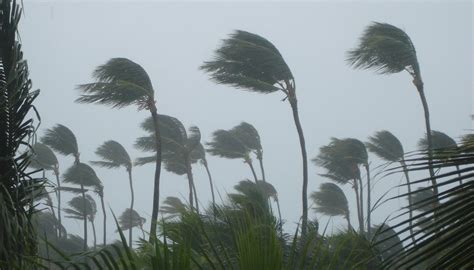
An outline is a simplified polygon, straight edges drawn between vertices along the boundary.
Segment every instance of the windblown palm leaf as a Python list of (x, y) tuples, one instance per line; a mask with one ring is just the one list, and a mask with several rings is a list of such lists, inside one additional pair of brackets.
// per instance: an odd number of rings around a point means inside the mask
[(97, 207), (94, 199), (87, 193), (84, 201), (84, 197), (80, 196), (73, 197), (68, 203), (70, 208), (65, 208), (64, 211), (67, 215), (65, 217), (82, 220), (86, 215), (89, 220), (94, 220), (95, 216), (97, 212)]
[(99, 186), (100, 184), (100, 180), (97, 176), (95, 172), (91, 167), (86, 164), (82, 163), (78, 163), (69, 168), (63, 175), (65, 183), (69, 183), (86, 186)]
[(110, 140), (105, 142), (97, 149), (95, 153), (102, 158), (102, 161), (91, 161), (92, 164), (107, 168), (116, 168), (123, 167), (128, 170), (132, 168), (132, 163), (131, 159), (129, 155), (123, 146), (119, 143), (112, 140)]
[(165, 214), (168, 218), (172, 218), (177, 217), (186, 212), (188, 208), (179, 198), (170, 196), (163, 201), (162, 206), (160, 209), (161, 212)]
[(46, 145), (41, 143), (37, 143), (33, 146), (32, 155), (32, 160), (30, 164), (30, 167), (37, 169), (54, 170), (58, 167), (58, 161), (56, 156), (52, 150)]
[(320, 190), (312, 193), (310, 197), (317, 206), (313, 209), (317, 212), (330, 216), (342, 216), (346, 218), (349, 216), (349, 210), (347, 198), (341, 188), (335, 184), (331, 183), (324, 183), (320, 185)]
[(127, 230), (131, 229), (135, 227), (142, 227), (146, 221), (146, 219), (140, 216), (135, 210), (130, 210), (132, 209), (128, 208), (124, 210), (124, 211), (119, 217), (119, 224), (121, 229), (123, 230)]
[(375, 133), (374, 136), (369, 137), (369, 142), (365, 143), (368, 150), (384, 160), (391, 162), (398, 162), (402, 160), (404, 156), (404, 152), (403, 147), (400, 141), (391, 132), (384, 130)]
[(234, 127), (230, 130), (246, 147), (252, 150), (257, 152), (262, 150), (262, 147), (259, 134), (255, 127), (250, 124), (246, 122), (243, 122), (238, 125)]
[(70, 129), (63, 125), (59, 124), (47, 130), (44, 135), (41, 139), (42, 142), (61, 154), (68, 156), (69, 155), (73, 156), (77, 159), (79, 155), (79, 150), (76, 138), (74, 134)]
[[(435, 158), (441, 158), (439, 159), (448, 158), (452, 154), (457, 151), (457, 145), (456, 141), (446, 134), (439, 131), (433, 130), (431, 131), (432, 141), (432, 147), (433, 153)], [(428, 146), (427, 137), (419, 139), (418, 146), (421, 150), (427, 150)]]
[(225, 158), (233, 159), (240, 158), (247, 159), (250, 151), (250, 149), (243, 144), (232, 132), (225, 130), (217, 130), (212, 134), (213, 138), (211, 142), (207, 143), (208, 149), (206, 151), (213, 155)]

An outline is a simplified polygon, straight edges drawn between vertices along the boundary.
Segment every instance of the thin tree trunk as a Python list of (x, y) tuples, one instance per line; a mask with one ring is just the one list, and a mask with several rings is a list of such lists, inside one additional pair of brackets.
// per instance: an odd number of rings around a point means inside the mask
[[(302, 216), (302, 234), (303, 238), (306, 235), (308, 218), (308, 201), (307, 197), (308, 177), (307, 155), (304, 136), (298, 113), (297, 101), (295, 93), (295, 88), (291, 87), (288, 92), (288, 98), (292, 109), (294, 121), (298, 133), (301, 151), (303, 167), (303, 176), (302, 199), (302, 209), (303, 207)], [(285, 83), (290, 86), (289, 82)]]
[(193, 180), (192, 184), (194, 196), (195, 203), (196, 205), (196, 209), (198, 214), (200, 213), (198, 199), (197, 192), (194, 181)]
[(262, 177), (263, 182), (266, 182), (265, 172), (263, 164), (263, 155), (262, 150), (259, 150), (257, 153), (257, 158), (259, 161)]
[(61, 212), (61, 185), (59, 175), (59, 171), (57, 167), (54, 170), (55, 178), (56, 176), (57, 186), (56, 192), (58, 204), (58, 224), (59, 222), (58, 235), (60, 239), (62, 236), (62, 232), (61, 227), (62, 229)]
[(413, 243), (416, 244), (416, 240), (414, 236), (413, 225), (413, 200), (411, 192), (412, 192), (411, 187), (411, 185), (408, 171), (407, 166), (403, 158), (400, 162), (401, 165), (406, 179), (408, 192), (409, 193), (408, 197), (409, 207), (408, 206), (409, 214), (409, 218), (410, 234)]
[(104, 248), (106, 245), (106, 226), (107, 228), (106, 223), (106, 213), (104, 201), (104, 197), (102, 193), (100, 197), (102, 209), (103, 215), (103, 242)]
[(352, 227), (350, 219), (350, 214), (348, 213), (345, 217), (347, 221), (348, 225), (348, 231), (350, 231)]
[(194, 205), (193, 188), (193, 177), (192, 173), (188, 159), (186, 159), (186, 172), (188, 180), (188, 184), (189, 192), (188, 198), (191, 209), (194, 209)]
[(275, 201), (277, 205), (277, 207), (279, 218), (279, 227), (281, 235), (283, 235), (282, 224), (282, 220), (280, 208), (279, 201), (277, 197), (275, 200)]
[(363, 184), (361, 177), (358, 177), (359, 184), (360, 194), (359, 192), (360, 200), (360, 212), (362, 224), (362, 231), (360, 232), (364, 232), (365, 230), (365, 224), (364, 211), (364, 207)]
[(86, 251), (87, 249), (87, 216), (86, 209), (87, 209), (85, 193), (84, 185), (82, 184), (80, 185), (81, 189), (81, 190), (83, 201), (84, 214), (83, 219), (84, 233), (84, 237), (83, 250)]
[(207, 161), (204, 161), (203, 164), (206, 170), (208, 177), (210, 185), (211, 193), (212, 197), (213, 207), (215, 207), (215, 197), (212, 178), (210, 171), (208, 167)]
[(373, 236), (371, 234), (371, 184), (370, 169), (368, 164), (366, 165), (365, 165), (367, 176), (367, 230), (369, 237)]
[(95, 250), (97, 246), (96, 237), (96, 233), (94, 221), (90, 220), (92, 226), (93, 232), (94, 248)]
[[(460, 166), (458, 165), (456, 165), (456, 168), (458, 172), (458, 176), (461, 177), (462, 177), (462, 174), (458, 171), (460, 171)], [(462, 179), (459, 179), (459, 184), (462, 185), (463, 183)]]
[(161, 162), (161, 151), (162, 153), (161, 144), (161, 137), (159, 129), (159, 120), (157, 110), (153, 100), (151, 103), (150, 111), (154, 122), (155, 134), (155, 146), (157, 151), (156, 156), (155, 176), (154, 180), (153, 201), (153, 205), (151, 221), (150, 230), (150, 242), (156, 238), (156, 230), (158, 219), (158, 215), (160, 195), (160, 184)]
[(249, 166), (253, 175), (255, 182), (256, 183), (258, 183), (258, 179), (254, 168), (252, 162), (252, 160), (248, 158), (246, 158), (245, 160), (245, 164), (246, 162)]
[(357, 179), (354, 179), (354, 185), (353, 187), (355, 192), (356, 198), (356, 204), (358, 217), (359, 225), (359, 232), (362, 233), (364, 229), (363, 223), (363, 219), (361, 215), (361, 209), (359, 193), (359, 189), (357, 181)]
[[(132, 222), (133, 216), (134, 198), (134, 192), (133, 185), (132, 172), (131, 168), (128, 168), (127, 170), (128, 172), (129, 180), (131, 195), (131, 199), (130, 212), (129, 219), (131, 223), (132, 224), (133, 224), (133, 220)], [(129, 247), (132, 248), (133, 244), (132, 245), (133, 231), (133, 225), (129, 230)]]

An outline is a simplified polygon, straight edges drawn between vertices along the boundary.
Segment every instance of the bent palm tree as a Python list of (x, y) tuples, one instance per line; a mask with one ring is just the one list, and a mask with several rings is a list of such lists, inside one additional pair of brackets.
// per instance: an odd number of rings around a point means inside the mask
[(403, 170), (406, 179), (408, 192), (408, 197), (409, 207), (408, 207), (410, 219), (410, 233), (413, 241), (415, 244), (415, 241), (412, 223), (413, 214), (412, 207), (413, 203), (411, 193), (411, 185), (408, 171), (404, 156), (404, 150), (402, 145), (398, 138), (390, 132), (385, 130), (383, 130), (375, 133), (373, 136), (369, 137), (369, 141), (366, 144), (367, 149), (382, 159), (389, 162), (399, 162)]
[(153, 195), (153, 207), (150, 233), (150, 237), (155, 235), (158, 216), (160, 185), (161, 161), (161, 145), (157, 108), (155, 104), (155, 93), (150, 78), (144, 69), (136, 63), (126, 58), (112, 58), (106, 64), (97, 67), (93, 74), (97, 82), (80, 85), (78, 88), (83, 94), (75, 101), (81, 103), (94, 103), (107, 105), (116, 108), (120, 108), (131, 105), (136, 105), (141, 109), (147, 109), (151, 114), (153, 121), (156, 153), (155, 164), (155, 173)]
[[(132, 172), (133, 163), (129, 155), (123, 146), (119, 143), (112, 140), (110, 140), (105, 142), (100, 146), (97, 149), (95, 153), (103, 159), (100, 161), (92, 161), (91, 163), (98, 166), (106, 168), (117, 168), (124, 167), (128, 175), (129, 183), (130, 187), (131, 197), (130, 209), (134, 210), (133, 209), (134, 205), (134, 194)], [(129, 243), (131, 248), (132, 238), (132, 229), (130, 229), (129, 234)], [(105, 210), (104, 213), (104, 245), (106, 245), (105, 237), (106, 233), (105, 229)]]
[(214, 60), (205, 62), (201, 69), (210, 74), (210, 77), (219, 84), (226, 84), (238, 88), (260, 93), (270, 93), (278, 91), (282, 92), (288, 100), (291, 106), (294, 120), (299, 137), (303, 165), (302, 210), (302, 232), (306, 234), (308, 212), (307, 193), (308, 177), (307, 160), (307, 156), (303, 131), (299, 118), (297, 101), (295, 80), (289, 67), (276, 47), (266, 39), (258, 35), (239, 30), (232, 34), (229, 38), (224, 40), (222, 46), (214, 52), (216, 55)]
[(101, 184), (97, 185), (99, 186), (95, 186), (94, 192), (99, 196), (101, 203), (102, 212), (103, 218), (103, 245), (105, 246), (107, 242), (106, 240), (107, 234), (107, 218), (104, 201), (104, 186)]
[(380, 73), (385, 74), (399, 73), (406, 70), (413, 78), (413, 83), (417, 89), (419, 95), (424, 109), (425, 125), (427, 137), (429, 166), (428, 167), (433, 189), (436, 194), (438, 193), (432, 162), (432, 149), (433, 145), (432, 140), (428, 104), (425, 96), (423, 82), (415, 48), (409, 36), (402, 30), (390, 24), (375, 22), (367, 27), (360, 40), (359, 46), (355, 49), (348, 52), (348, 57), (347, 61), (355, 68), (364, 69), (374, 69)]
[[(65, 217), (81, 220), (90, 220), (93, 230), (94, 244), (94, 248), (96, 248), (96, 235), (94, 221), (97, 210), (96, 204), (94, 200), (91, 196), (87, 194), (88, 195), (82, 196), (78, 196), (73, 198), (68, 202), (69, 208), (64, 209), (64, 213), (69, 214)], [(84, 243), (88, 240), (84, 239)]]
[[(46, 145), (41, 143), (36, 143), (33, 147), (33, 151), (32, 162), (30, 163), (30, 167), (38, 169), (51, 170), (55, 176), (56, 180), (56, 185), (55, 192), (57, 197), (57, 201), (58, 215), (57, 219), (59, 223), (59, 227), (57, 228), (62, 228), (61, 215), (61, 185), (59, 175), (59, 164), (56, 156), (52, 150)], [(58, 237), (62, 237), (62, 231), (58, 230)]]
[(215, 202), (215, 197), (213, 183), (212, 177), (209, 169), (208, 162), (206, 158), (206, 151), (201, 143), (199, 143), (199, 144), (196, 148), (192, 153), (194, 159), (199, 160), (200, 162), (204, 167), (208, 176), (208, 178), (210, 186), (213, 207), (215, 207), (216, 203)]
[(216, 130), (212, 135), (213, 137), (211, 142), (205, 143), (208, 147), (207, 151), (212, 155), (230, 159), (236, 159), (240, 158), (244, 160), (244, 163), (248, 164), (256, 183), (258, 181), (257, 176), (250, 157), (250, 150), (232, 131), (222, 130)]
[[(142, 232), (143, 238), (145, 238), (144, 229), (143, 231), (143, 226), (146, 221), (146, 219), (140, 216), (136, 211), (129, 208), (128, 208), (124, 210), (124, 212), (119, 216), (119, 220), (118, 220), (120, 227), (123, 231), (127, 230), (131, 230), (135, 227), (139, 227)], [(131, 242), (128, 246), (132, 246)]]
[(167, 215), (167, 218), (175, 218), (180, 216), (181, 214), (186, 213), (187, 209), (187, 207), (179, 198), (171, 196), (167, 197), (166, 197), (162, 204), (162, 206), (160, 209), (161, 212)]
[(337, 185), (332, 183), (324, 183), (320, 185), (320, 190), (315, 192), (311, 193), (310, 197), (317, 206), (318, 207), (313, 207), (315, 211), (323, 214), (329, 216), (343, 216), (347, 221), (349, 230), (352, 228), (350, 220), (350, 213), (347, 199), (344, 193), (341, 188)]
[(47, 130), (44, 135), (41, 139), (41, 142), (48, 146), (59, 153), (66, 156), (73, 156), (76, 164), (80, 162), (80, 155), (77, 140), (74, 134), (70, 129), (63, 125), (59, 124)]
[[(82, 197), (82, 204), (83, 202), (82, 208), (86, 210), (87, 204), (86, 199), (85, 188), (83, 187), (90, 186), (96, 187), (100, 185), (100, 181), (93, 169), (89, 166), (83, 163), (77, 163), (68, 169), (63, 175), (65, 183), (70, 183), (75, 184), (80, 186)], [(87, 248), (87, 218), (85, 215), (83, 219), (84, 221), (84, 244), (83, 249), (86, 250)]]
[(259, 161), (262, 177), (263, 182), (266, 182), (265, 173), (263, 163), (263, 150), (259, 134), (255, 127), (250, 124), (246, 122), (242, 122), (242, 123), (236, 126), (230, 130), (245, 146), (253, 151)]

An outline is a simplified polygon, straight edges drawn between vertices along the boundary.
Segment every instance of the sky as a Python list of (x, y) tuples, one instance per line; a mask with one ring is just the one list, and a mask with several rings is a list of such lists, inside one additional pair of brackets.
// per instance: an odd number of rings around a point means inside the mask
[[(346, 62), (346, 52), (355, 47), (363, 29), (373, 21), (390, 23), (406, 31), (415, 45), (430, 109), (432, 128), (446, 133), (455, 139), (472, 131), (473, 98), (473, 36), (472, 21), (473, 5), (471, 1), (427, 1), (412, 3), (404, 1), (377, 2), (373, 1), (341, 2), (261, 2), (251, 3), (246, 1), (204, 2), (71, 1), (57, 2), (25, 0), (23, 17), (20, 26), (20, 35), (34, 88), (42, 91), (35, 104), (41, 115), (40, 133), (58, 123), (68, 126), (77, 137), (83, 163), (98, 159), (94, 152), (104, 141), (113, 139), (121, 143), (134, 159), (145, 155), (133, 147), (136, 138), (145, 134), (138, 126), (150, 114), (133, 107), (118, 110), (98, 105), (77, 104), (73, 101), (79, 96), (76, 85), (93, 81), (91, 74), (95, 67), (114, 57), (126, 57), (142, 65), (152, 80), (159, 112), (179, 118), (187, 128), (197, 124), (203, 135), (202, 142), (210, 141), (212, 132), (218, 129), (229, 129), (243, 121), (253, 124), (259, 131), (263, 146), (266, 178), (278, 191), (285, 228), (291, 234), (301, 214), (301, 197), (302, 175), (299, 143), (289, 104), (280, 93), (263, 95), (213, 83), (199, 68), (203, 62), (212, 58), (213, 52), (232, 31), (239, 29), (259, 34), (273, 43), (280, 51), (295, 77), (301, 122), (304, 130), (309, 160), (317, 155), (320, 147), (328, 143), (331, 137), (343, 138), (352, 137), (364, 141), (377, 130), (389, 130), (399, 138), (406, 151), (414, 151), (425, 130), (422, 105), (409, 73), (378, 75), (371, 71), (352, 70)], [(252, 178), (250, 170), (242, 161), (217, 158), (208, 155), (209, 166), (218, 192), (223, 199), (238, 181)], [(118, 215), (129, 206), (130, 195), (126, 170), (95, 169), (104, 184), (106, 204)], [(135, 209), (149, 222), (151, 213), (154, 166), (134, 167)], [(161, 200), (170, 195), (187, 199), (188, 189), (186, 178), (163, 171), (161, 183)], [(373, 202), (390, 190), (388, 197), (405, 191), (395, 187), (403, 181), (401, 174), (384, 177), (379, 173), (374, 181)], [(211, 198), (206, 172), (197, 164), (193, 168), (200, 204), (208, 204)], [(384, 221), (388, 215), (406, 204), (404, 200), (391, 200), (376, 209), (372, 215), (374, 224)], [(329, 219), (310, 210), (310, 218), (319, 220), (322, 228), (329, 222), (332, 233), (345, 228), (345, 221), (338, 217)], [(309, 193), (316, 191), (321, 183), (329, 181), (318, 175), (324, 171), (309, 161)], [(352, 222), (356, 223), (355, 199), (351, 187), (343, 186), (352, 211)], [(82, 222), (64, 219), (69, 233), (82, 234)], [(72, 157), (60, 157), (60, 166), (63, 173), (73, 162)], [(109, 222), (107, 240), (118, 239), (113, 222)], [(375, 168), (385, 163), (370, 154), (371, 167)], [(102, 226), (97, 226), (98, 239), (102, 239)], [(64, 194), (63, 205), (72, 197)], [(102, 217), (99, 211), (96, 222), (101, 223)]]

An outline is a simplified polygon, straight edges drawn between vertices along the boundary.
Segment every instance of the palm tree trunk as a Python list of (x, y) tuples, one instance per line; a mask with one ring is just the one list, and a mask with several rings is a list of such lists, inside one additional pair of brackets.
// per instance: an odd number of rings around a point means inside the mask
[(58, 168), (55, 168), (54, 171), (57, 183), (57, 187), (56, 192), (58, 204), (58, 220), (59, 226), (58, 235), (60, 239), (62, 236), (62, 234), (61, 227), (62, 229), (61, 212), (61, 187)]
[(413, 206), (413, 201), (411, 192), (411, 185), (408, 171), (407, 166), (403, 158), (400, 162), (401, 165), (406, 179), (408, 192), (409, 193), (408, 196), (409, 208), (408, 206), (409, 214), (409, 218), (410, 234), (413, 243), (416, 244), (416, 240), (414, 236), (413, 225), (413, 209), (412, 204)]
[(362, 228), (361, 232), (363, 232), (365, 231), (365, 227), (364, 210), (364, 204), (363, 187), (363, 183), (361, 177), (358, 177), (359, 184), (360, 194), (359, 192), (360, 200), (360, 212), (362, 224)]
[(353, 179), (354, 183), (353, 187), (355, 192), (356, 198), (356, 204), (358, 217), (359, 225), (359, 232), (362, 233), (364, 229), (363, 223), (363, 219), (361, 215), (361, 209), (359, 193), (359, 189), (357, 179)]
[(275, 201), (277, 205), (277, 207), (279, 218), (279, 226), (281, 235), (283, 235), (282, 224), (282, 220), (280, 208), (279, 201), (277, 197), (275, 200)]
[(215, 207), (215, 197), (212, 178), (210, 171), (208, 167), (207, 161), (204, 161), (203, 164), (206, 170), (208, 177), (210, 185), (211, 193), (212, 197), (213, 207)]
[(102, 210), (103, 214), (103, 244), (105, 247), (106, 243), (106, 212), (104, 202), (104, 198), (103, 193), (100, 197)]
[[(456, 165), (456, 168), (458, 172), (458, 176), (461, 177), (462, 177), (462, 175), (460, 171), (460, 166), (458, 165)], [(463, 183), (462, 179), (459, 179), (459, 184), (462, 185)]]
[(155, 167), (154, 187), (153, 194), (153, 203), (150, 232), (150, 242), (156, 238), (156, 232), (157, 226), (159, 205), (160, 193), (160, 184), (161, 162), (161, 137), (159, 129), (159, 122), (157, 110), (153, 100), (151, 103), (150, 110), (154, 122), (155, 134), (155, 141), (156, 145), (155, 146), (157, 151), (156, 155), (157, 155)]
[(256, 183), (258, 183), (258, 179), (254, 168), (252, 162), (253, 161), (249, 158), (245, 158), (245, 164), (246, 162), (249, 166), (253, 175), (255, 182)]
[[(131, 194), (131, 199), (130, 214), (129, 218), (131, 223), (132, 223), (133, 216), (132, 218), (134, 203), (134, 193), (133, 186), (132, 171), (130, 167), (128, 170), (127, 168), (129, 179), (130, 188)], [(129, 229), (129, 247), (132, 248), (133, 226)]]
[(352, 227), (350, 219), (350, 214), (348, 213), (345, 217), (346, 221), (347, 219), (348, 227), (348, 231), (351, 230)]
[(95, 225), (93, 220), (90, 221), (92, 226), (93, 232), (94, 248), (95, 250), (97, 246), (96, 238), (96, 234)]
[(195, 203), (196, 205), (196, 209), (198, 214), (200, 213), (199, 209), (199, 205), (198, 200), (197, 192), (194, 181), (193, 180), (192, 184), (194, 196)]
[[(307, 197), (308, 179), (308, 174), (307, 155), (304, 136), (302, 127), (300, 121), (298, 112), (297, 101), (294, 87), (290, 87), (288, 91), (288, 98), (292, 109), (294, 121), (298, 133), (301, 151), (303, 167), (303, 176), (302, 199), (302, 205), (303, 209), (302, 216), (302, 236), (306, 235), (307, 228), (308, 214), (308, 201)], [(286, 82), (287, 85), (290, 86), (289, 82)]]
[(366, 165), (365, 165), (367, 176), (367, 231), (370, 238), (371, 236), (371, 186), (370, 169), (368, 164)]
[(83, 219), (84, 233), (84, 237), (83, 250), (86, 251), (87, 249), (87, 216), (86, 209), (87, 209), (85, 193), (84, 185), (82, 184), (80, 185), (81, 189), (81, 190), (83, 201), (84, 214)]
[(194, 190), (193, 178), (191, 166), (188, 158), (186, 158), (186, 170), (188, 181), (189, 195), (189, 203), (191, 207), (192, 210), (194, 207), (193, 188)]
[(261, 150), (260, 149), (257, 153), (257, 158), (259, 161), (262, 177), (263, 182), (266, 182), (265, 172), (263, 164), (263, 154)]

